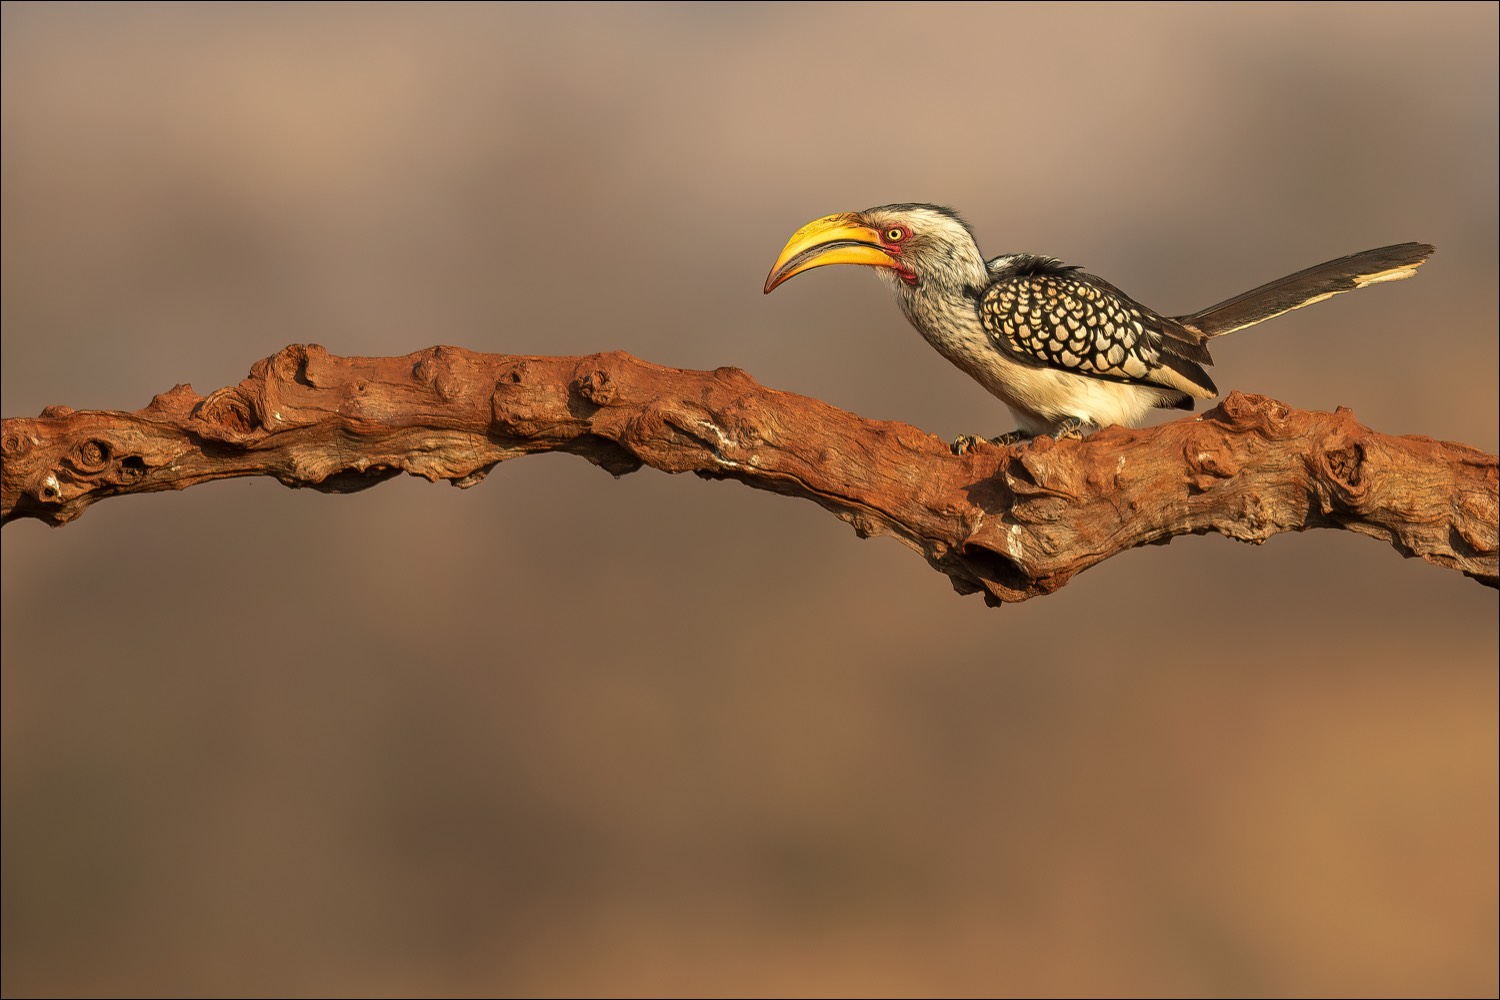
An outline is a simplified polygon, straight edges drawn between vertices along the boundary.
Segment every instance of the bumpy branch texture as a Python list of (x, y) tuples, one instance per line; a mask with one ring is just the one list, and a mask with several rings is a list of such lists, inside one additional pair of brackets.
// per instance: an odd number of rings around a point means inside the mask
[(762, 387), (740, 370), (690, 371), (657, 366), (618, 352), (578, 358), (487, 355), (443, 346), (396, 358), (335, 357), (316, 345), (294, 345), (256, 364), (247, 380), (202, 398), (182, 384), (133, 413), (48, 408), (36, 419), (4, 419), (0, 521), (30, 516), (60, 526), (109, 495), (177, 489), (234, 476), (270, 475), (289, 486), (350, 493), (404, 472), (465, 487), (478, 483), (497, 463), (534, 452), (570, 451), (618, 476), (645, 466), (739, 481), (754, 487), (812, 500), (853, 525), (859, 536), (890, 534), (925, 556), (961, 593), (982, 592), (991, 605), (1050, 593), (1104, 558), (1133, 547), (1211, 531), (1255, 544), (1278, 532), (1341, 527), (1388, 541), (1398, 552), (1460, 571), (1489, 586), (1497, 586), (1497, 458), (1465, 446), (1419, 437), (1382, 435), (1357, 423), (1351, 412), (1299, 412), (1268, 398), (1236, 393), (1204, 415), (1143, 430), (1108, 428), (1081, 441), (1045, 439), (1010, 448), (981, 445), (957, 457), (942, 440), (909, 425), (865, 419), (816, 400)]

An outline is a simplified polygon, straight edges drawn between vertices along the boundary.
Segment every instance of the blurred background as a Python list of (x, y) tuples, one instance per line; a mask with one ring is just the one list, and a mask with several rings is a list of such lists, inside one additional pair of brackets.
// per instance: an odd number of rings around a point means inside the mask
[[(468, 492), (408, 479), (338, 498), (252, 479), (103, 503), (63, 530), (16, 522), (3, 535), (3, 993), (23, 995), (947, 994), (1492, 995), (1497, 984), (1497, 594), (1347, 532), (1279, 536), (1260, 548), (1196, 536), (1109, 560), (1052, 597), (991, 611), (890, 539), (866, 541), (812, 504), (648, 470), (618, 480), (560, 454), (509, 463)], [(337, 354), (402, 354), (437, 343), (505, 353), (575, 354), (620, 348), (666, 366), (742, 366), (763, 383), (942, 435), (1009, 430), (1006, 411), (926, 347), (865, 269), (829, 268), (763, 298), (760, 284), (786, 237), (810, 218), (891, 201), (932, 200), (962, 209), (988, 252), (1037, 251), (1085, 265), (1163, 311), (1187, 312), (1325, 258), (1408, 239), (1440, 247), (1418, 279), (1338, 299), (1218, 343), (1216, 381), (1311, 409), (1348, 405), (1373, 427), (1497, 448), (1497, 10), (1495, 6), (698, 5), (4, 5), (3, 31), (3, 412), (139, 407), (179, 381), (207, 394), (290, 342), (318, 342)]]

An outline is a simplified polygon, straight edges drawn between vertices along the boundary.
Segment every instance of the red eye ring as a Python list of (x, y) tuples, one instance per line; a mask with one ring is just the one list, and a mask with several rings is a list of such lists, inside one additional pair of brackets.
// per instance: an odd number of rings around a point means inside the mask
[(883, 236), (886, 242), (893, 243), (898, 243), (906, 239), (910, 231), (903, 227), (897, 226), (893, 226), (884, 231)]

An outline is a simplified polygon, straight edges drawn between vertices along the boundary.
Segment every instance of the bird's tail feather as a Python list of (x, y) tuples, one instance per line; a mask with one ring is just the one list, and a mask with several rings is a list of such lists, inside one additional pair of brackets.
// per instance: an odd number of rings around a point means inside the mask
[(1326, 262), (1271, 282), (1187, 316), (1177, 317), (1179, 322), (1209, 338), (1225, 335), (1285, 313), (1367, 285), (1410, 277), (1434, 250), (1433, 246), (1412, 242), (1370, 250)]

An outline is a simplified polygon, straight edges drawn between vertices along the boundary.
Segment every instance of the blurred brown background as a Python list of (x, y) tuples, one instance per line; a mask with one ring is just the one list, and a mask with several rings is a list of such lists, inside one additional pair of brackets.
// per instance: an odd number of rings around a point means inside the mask
[[(1276, 538), (1260, 549), (1199, 537), (1113, 559), (1049, 599), (990, 611), (889, 539), (866, 542), (811, 504), (647, 470), (618, 481), (569, 456), (509, 463), (469, 492), (407, 479), (344, 498), (243, 481), (104, 503), (62, 531), (18, 522), (3, 537), (4, 994), (1046, 994), (1493, 995), (1497, 992), (1496, 594), (1367, 539), (1333, 531)], [(1192, 7), (767, 5), (637, 6), (4, 6), (3, 413), (32, 416), (46, 404), (135, 409), (179, 381), (210, 392), (290, 341), (348, 354), (399, 354), (441, 342), (497, 352), (571, 354), (619, 348), (668, 366), (742, 366), (762, 382), (944, 435), (1010, 429), (1004, 409), (928, 349), (861, 268), (823, 270), (762, 298), (764, 275), (788, 234), (814, 216), (896, 200), (935, 200), (964, 210), (988, 254), (1029, 249), (1084, 264), (1160, 309), (1186, 312), (1325, 258), (1407, 239), (1440, 247), (1421, 277), (1300, 312), (1217, 345), (1217, 381), (1313, 409), (1349, 405), (1371, 426), (1497, 448), (1497, 21), (1495, 5)]]

